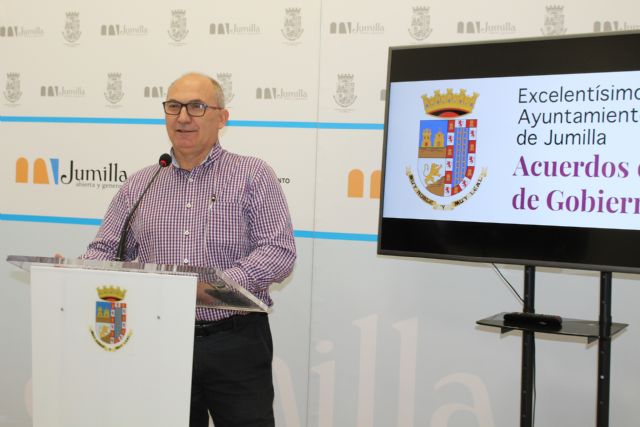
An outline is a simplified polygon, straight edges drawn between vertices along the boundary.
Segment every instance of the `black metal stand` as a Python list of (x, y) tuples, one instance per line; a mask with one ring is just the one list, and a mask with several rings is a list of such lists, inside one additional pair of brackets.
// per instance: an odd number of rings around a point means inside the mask
[[(522, 354), (521, 377), (521, 394), (520, 427), (533, 427), (533, 389), (535, 369), (535, 332), (530, 330), (524, 330), (522, 334)], [(535, 266), (525, 266), (524, 275), (524, 306), (523, 311), (529, 313), (535, 313), (534, 305), (535, 297)]]
[[(502, 333), (516, 329), (522, 331), (521, 399), (520, 422), (520, 427), (533, 427), (533, 415), (535, 363), (535, 332), (586, 337), (589, 343), (598, 340), (598, 363), (596, 427), (609, 427), (610, 364), (611, 358), (611, 338), (629, 325), (621, 323), (613, 323), (611, 315), (612, 289), (612, 272), (600, 272), (600, 307), (599, 322), (584, 320), (564, 318), (560, 329), (549, 330), (545, 328), (527, 325), (523, 326), (506, 325), (503, 317), (505, 313), (499, 313), (491, 317), (476, 322), (481, 325), (501, 328)], [(535, 313), (534, 305), (535, 295), (535, 266), (525, 266), (524, 275), (524, 312)]]
[(611, 272), (601, 272), (600, 279), (600, 303), (598, 351), (598, 378), (597, 409), (597, 427), (607, 427), (609, 424), (609, 405), (610, 383), (611, 325), (612, 326), (611, 310), (612, 292), (612, 276)]

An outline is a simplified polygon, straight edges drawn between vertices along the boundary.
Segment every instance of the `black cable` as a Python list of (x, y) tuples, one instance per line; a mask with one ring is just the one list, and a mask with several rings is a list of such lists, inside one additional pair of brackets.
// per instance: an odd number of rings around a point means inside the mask
[(504, 283), (510, 288), (513, 293), (519, 300), (521, 304), (524, 304), (524, 300), (503, 274), (502, 273), (497, 266), (493, 263), (491, 263), (491, 265), (499, 276), (500, 276)]

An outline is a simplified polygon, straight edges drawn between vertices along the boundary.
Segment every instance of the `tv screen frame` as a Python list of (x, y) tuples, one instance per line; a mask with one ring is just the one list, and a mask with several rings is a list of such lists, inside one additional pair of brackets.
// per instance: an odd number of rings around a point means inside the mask
[[(390, 114), (397, 114), (389, 109), (394, 89), (391, 84), (401, 82), (428, 82), (441, 80), (474, 79), (636, 71), (640, 71), (640, 31), (581, 35), (487, 41), (468, 43), (394, 47), (389, 48), (381, 182), (381, 194), (377, 250), (378, 254), (480, 262), (543, 266), (590, 270), (639, 273), (640, 269), (640, 254), (635, 253), (640, 247), (640, 214), (637, 229), (626, 229), (527, 224), (385, 216), (385, 201), (390, 198), (385, 183), (390, 182), (388, 164)], [(479, 124), (478, 135), (483, 133)]]

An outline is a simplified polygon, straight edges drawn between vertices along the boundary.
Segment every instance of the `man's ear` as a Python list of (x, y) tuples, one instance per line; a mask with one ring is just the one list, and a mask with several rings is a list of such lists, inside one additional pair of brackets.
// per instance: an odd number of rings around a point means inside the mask
[(227, 123), (229, 119), (229, 111), (226, 109), (222, 109), (224, 110), (220, 110), (221, 116), (220, 124), (219, 125), (219, 129), (222, 129)]

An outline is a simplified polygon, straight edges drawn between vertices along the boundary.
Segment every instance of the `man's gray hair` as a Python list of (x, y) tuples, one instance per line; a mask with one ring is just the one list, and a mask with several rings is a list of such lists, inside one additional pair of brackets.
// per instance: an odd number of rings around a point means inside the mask
[(173, 85), (179, 80), (188, 76), (193, 75), (199, 76), (204, 78), (210, 81), (214, 88), (214, 96), (218, 107), (225, 108), (225, 101), (224, 92), (222, 87), (217, 80), (205, 74), (197, 72), (190, 72), (181, 76), (177, 79), (172, 82), (168, 89), (169, 91)]

